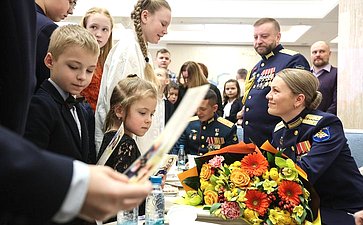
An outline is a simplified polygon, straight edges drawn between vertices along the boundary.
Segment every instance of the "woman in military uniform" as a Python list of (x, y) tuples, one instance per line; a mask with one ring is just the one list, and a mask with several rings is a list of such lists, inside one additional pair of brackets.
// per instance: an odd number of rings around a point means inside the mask
[(320, 208), (322, 223), (325, 224), (347, 225), (354, 224), (354, 218), (352, 214), (363, 209), (363, 177), (360, 173), (356, 164), (352, 156), (345, 137), (342, 123), (337, 116), (331, 114), (316, 110), (321, 101), (322, 97), (321, 93), (318, 91), (319, 83), (318, 79), (308, 71), (297, 69), (285, 69), (278, 73), (276, 78), (271, 82), (271, 91), (265, 96), (268, 100), (268, 113), (272, 115), (281, 117), (282, 121), (277, 124), (273, 133), (272, 143), (278, 150), (282, 151), (299, 165), (308, 174), (308, 179), (313, 185), (320, 197)]

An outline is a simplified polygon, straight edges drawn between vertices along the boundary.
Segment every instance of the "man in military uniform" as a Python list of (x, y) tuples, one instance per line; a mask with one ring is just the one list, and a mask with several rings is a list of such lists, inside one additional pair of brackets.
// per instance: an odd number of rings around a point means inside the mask
[(254, 23), (254, 46), (255, 50), (262, 58), (255, 66), (247, 77), (245, 83), (244, 108), (240, 114), (239, 112), (240, 117), (243, 117), (243, 130), (244, 137), (243, 142), (248, 143), (252, 142), (258, 146), (260, 146), (267, 140), (271, 140), (272, 133), (276, 124), (281, 120), (278, 117), (272, 116), (267, 113), (267, 103), (266, 95), (270, 90), (270, 83), (278, 72), (285, 68), (299, 68), (307, 70), (310, 69), (309, 64), (304, 56), (291, 50), (285, 49), (279, 44), (281, 36), (279, 23), (274, 18), (261, 18)]
[(217, 150), (221, 148), (229, 145), (238, 143), (238, 139), (236, 133), (236, 125), (229, 121), (223, 118), (218, 116), (216, 112), (218, 108), (217, 99), (217, 95), (213, 90), (209, 90), (206, 95), (204, 99), (200, 105), (197, 110), (197, 116), (194, 116), (189, 124), (181, 136), (174, 148), (172, 152), (173, 154), (177, 154), (178, 148), (181, 144), (185, 146), (185, 150), (187, 154), (197, 155), (201, 155), (213, 150)]

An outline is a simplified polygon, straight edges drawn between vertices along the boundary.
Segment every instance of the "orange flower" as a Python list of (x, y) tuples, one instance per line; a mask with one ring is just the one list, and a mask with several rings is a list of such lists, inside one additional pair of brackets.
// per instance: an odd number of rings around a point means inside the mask
[(231, 182), (235, 184), (238, 187), (244, 187), (248, 185), (250, 181), (250, 177), (249, 176), (243, 169), (239, 168), (236, 168), (232, 170), (230, 177)]
[(269, 206), (269, 203), (268, 196), (266, 193), (256, 190), (248, 190), (245, 197), (247, 199), (245, 203), (248, 208), (254, 210), (258, 212), (260, 216), (263, 216), (266, 212)]
[(206, 190), (204, 193), (204, 200), (207, 205), (213, 205), (213, 204), (218, 202), (218, 193), (214, 191), (210, 190)]
[(251, 177), (256, 176), (260, 176), (266, 172), (268, 168), (268, 162), (264, 156), (260, 153), (252, 153), (254, 154), (250, 154), (244, 157), (241, 162), (241, 168), (245, 170), (250, 176)]
[(203, 164), (200, 172), (200, 178), (204, 180), (208, 180), (211, 176), (213, 172), (212, 169), (211, 165), (207, 164)]
[(300, 203), (299, 195), (301, 195), (303, 194), (302, 187), (298, 184), (292, 181), (291, 181), (286, 180), (282, 181), (278, 188), (278, 194), (281, 198), (283, 200), (292, 204), (296, 206), (297, 205)]

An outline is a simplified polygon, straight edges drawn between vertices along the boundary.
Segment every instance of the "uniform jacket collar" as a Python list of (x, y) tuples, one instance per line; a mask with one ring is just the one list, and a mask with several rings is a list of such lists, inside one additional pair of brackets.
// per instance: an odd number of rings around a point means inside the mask
[(309, 112), (309, 110), (305, 108), (301, 113), (291, 120), (287, 122), (283, 121), (285, 127), (289, 129), (292, 129), (298, 127), (302, 122), (305, 117)]
[(218, 116), (215, 112), (214, 115), (214, 116), (207, 121), (201, 123), (204, 125), (208, 125), (214, 121), (217, 120)]
[(277, 54), (279, 51), (283, 49), (283, 47), (280, 43), (278, 46), (269, 53), (263, 56), (262, 57), (263, 60), (266, 61), (270, 58)]

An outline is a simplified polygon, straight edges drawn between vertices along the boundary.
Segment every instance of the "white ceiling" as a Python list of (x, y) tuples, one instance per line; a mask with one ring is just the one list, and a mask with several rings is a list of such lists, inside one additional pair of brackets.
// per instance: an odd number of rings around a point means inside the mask
[[(251, 45), (253, 40), (253, 31), (252, 24), (258, 19), (262, 17), (271, 17), (277, 19), (280, 23), (282, 31), (282, 38), (281, 42), (286, 45), (308, 46), (318, 40), (333, 41), (331, 44), (332, 48), (337, 48), (336, 40), (338, 32), (338, 4), (339, 0), (263, 0), (265, 1), (253, 0), (168, 0), (172, 10), (172, 22), (168, 30), (168, 34), (161, 39), (159, 45), (165, 45), (169, 43), (186, 44), (236, 44)], [(131, 25), (129, 17), (136, 0), (78, 0), (76, 8), (73, 15), (68, 17), (64, 22), (72, 22), (79, 23), (82, 17), (87, 10), (93, 6), (106, 7), (114, 18), (116, 24), (120, 24), (127, 27)], [(119, 39), (116, 25), (113, 32), (115, 40)]]

